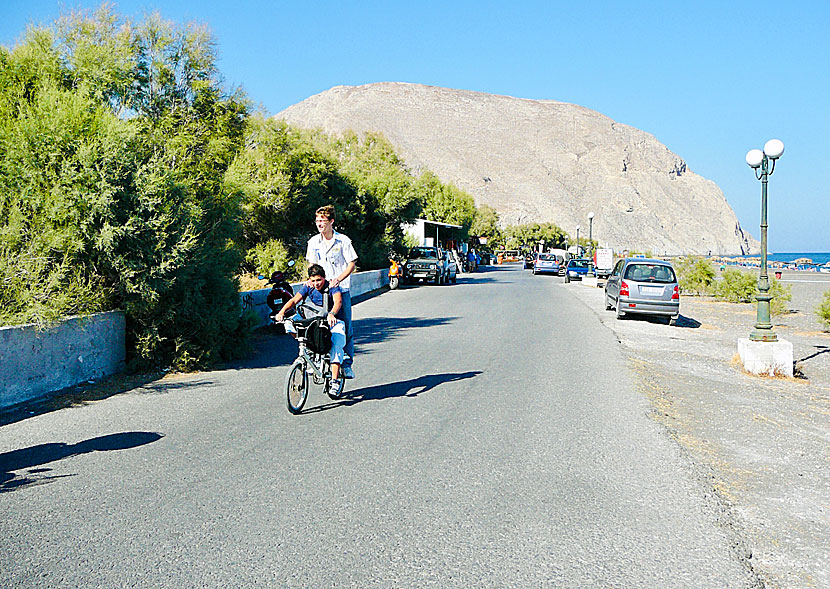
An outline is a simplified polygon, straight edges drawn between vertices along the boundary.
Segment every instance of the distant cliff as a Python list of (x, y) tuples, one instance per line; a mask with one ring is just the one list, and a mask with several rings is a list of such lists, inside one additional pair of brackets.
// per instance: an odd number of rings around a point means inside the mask
[(589, 211), (595, 212), (593, 235), (600, 243), (618, 249), (648, 249), (656, 253), (738, 254), (758, 252), (759, 245), (741, 226), (718, 186), (690, 171), (683, 160), (649, 134), (582, 107), (554, 101), (526, 99), (402, 83), (379, 83), (356, 87), (339, 86), (305, 100), (275, 115), (291, 124), (338, 134), (350, 129), (358, 132), (381, 131), (416, 175), (423, 168), (473, 194), (477, 204), (491, 205), (506, 223), (554, 222), (573, 235), (578, 224), (587, 237)]

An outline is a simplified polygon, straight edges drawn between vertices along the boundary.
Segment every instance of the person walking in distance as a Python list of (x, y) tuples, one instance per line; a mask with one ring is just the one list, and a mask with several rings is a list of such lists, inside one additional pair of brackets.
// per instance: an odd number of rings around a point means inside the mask
[(353, 364), (354, 352), (351, 300), (350, 295), (350, 276), (355, 269), (356, 261), (358, 257), (349, 238), (345, 235), (334, 231), (335, 215), (334, 206), (328, 205), (318, 208), (315, 215), (315, 225), (319, 233), (308, 241), (306, 257), (309, 264), (318, 264), (324, 268), (331, 287), (339, 287), (342, 295), (342, 312), (345, 325), (346, 335), (345, 355), (343, 363), (343, 376), (348, 379), (354, 378)]

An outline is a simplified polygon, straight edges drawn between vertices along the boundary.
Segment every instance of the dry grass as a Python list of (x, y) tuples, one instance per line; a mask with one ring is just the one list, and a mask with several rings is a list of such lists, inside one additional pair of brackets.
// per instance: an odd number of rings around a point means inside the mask
[(259, 279), (255, 274), (246, 273), (239, 276), (239, 281), (240, 285), (239, 290), (243, 292), (268, 288), (266, 278)]
[(803, 376), (795, 376), (801, 374), (797, 367), (794, 370), (794, 376), (790, 376), (786, 374), (778, 367), (774, 368), (773, 374), (764, 373), (760, 374), (756, 374), (745, 370), (739, 353), (735, 353), (728, 363), (734, 368), (748, 376), (766, 380), (773, 380), (790, 382), (804, 384), (808, 382)]

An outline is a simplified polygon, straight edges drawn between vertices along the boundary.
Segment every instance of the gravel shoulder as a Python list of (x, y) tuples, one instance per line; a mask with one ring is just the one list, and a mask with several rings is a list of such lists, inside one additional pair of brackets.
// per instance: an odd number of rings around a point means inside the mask
[(652, 403), (654, 419), (663, 424), (696, 464), (704, 481), (715, 491), (732, 517), (729, 524), (742, 539), (754, 571), (771, 587), (830, 587), (830, 333), (824, 333), (813, 311), (825, 291), (830, 290), (830, 276), (787, 271), (782, 279), (792, 286), (791, 313), (773, 320), (778, 337), (793, 342), (797, 378), (760, 378), (743, 372), (737, 353), (737, 338), (747, 337), (755, 322), (755, 305), (723, 303), (704, 298), (682, 297), (681, 319), (674, 328), (657, 319), (632, 317), (617, 321), (613, 312), (604, 310), (603, 289), (557, 282), (554, 287), (565, 288), (590, 308), (617, 337), (628, 356), (640, 390)]

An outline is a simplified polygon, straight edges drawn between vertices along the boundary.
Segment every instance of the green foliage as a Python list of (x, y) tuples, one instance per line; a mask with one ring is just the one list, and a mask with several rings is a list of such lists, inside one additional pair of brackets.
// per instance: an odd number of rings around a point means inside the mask
[(474, 218), (469, 232), (473, 235), (487, 238), (489, 245), (500, 243), (504, 240), (503, 234), (499, 227), (499, 217), (495, 209), (487, 205), (482, 205), (476, 209)]
[(246, 326), (241, 320), (235, 274), (240, 262), (238, 204), (224, 189), (223, 174), (240, 146), (248, 106), (240, 96), (224, 94), (215, 75), (213, 42), (193, 28), (179, 28), (154, 16), (139, 24), (123, 22), (104, 9), (92, 16), (73, 15), (52, 29), (32, 29), (14, 51), (0, 53), (0, 250), (1, 304), (4, 322), (49, 321), (63, 315), (123, 307), (128, 317), (128, 351), (132, 365), (170, 364), (183, 370), (205, 365), (237, 351)]
[(716, 282), (713, 287), (713, 293), (716, 298), (730, 302), (740, 303), (751, 302), (754, 298), (757, 289), (756, 282), (756, 278), (751, 274), (732, 268), (728, 268), (723, 271), (721, 280)]
[[(712, 292), (716, 298), (730, 302), (743, 303), (754, 301), (757, 290), (757, 277), (752, 274), (735, 269), (728, 268), (722, 272), (722, 279), (713, 283)], [(788, 312), (787, 304), (792, 298), (790, 285), (784, 285), (773, 277), (770, 282), (770, 293), (773, 297), (770, 302), (770, 313), (774, 316)]]
[(416, 188), (423, 210), (422, 216), (428, 220), (463, 226), (461, 239), (466, 239), (475, 217), (475, 206), (472, 196), (451, 184), (443, 184), (432, 172), (426, 171), (417, 179)]
[[(539, 241), (544, 240), (546, 248), (563, 248), (568, 238), (568, 234), (554, 223), (530, 224), (508, 226), (504, 231), (505, 247), (508, 249), (518, 249), (524, 246), (534, 248)], [(580, 240), (583, 244), (587, 244), (587, 240)]]
[(363, 269), (387, 267), (389, 252), (408, 250), (401, 225), (422, 216), (475, 229), (480, 235), (497, 236), (497, 216), (492, 209), (476, 210), (471, 196), (426, 172), (416, 179), (380, 134), (331, 138), (318, 131), (300, 131), (261, 116), (251, 117), (245, 96), (222, 88), (216, 66), (216, 48), (210, 34), (202, 27), (170, 23), (153, 14), (137, 22), (124, 20), (105, 7), (92, 14), (75, 13), (51, 27), (32, 28), (12, 51), (0, 47), (0, 322), (49, 322), (66, 315), (122, 308), (127, 314), (128, 354), (132, 365), (171, 365), (182, 370), (205, 366), (239, 351), (253, 323), (240, 312), (237, 273), (246, 268), (264, 273), (304, 256), (307, 239), (314, 234), (314, 210), (327, 203), (337, 208), (336, 228), (353, 238)]
[(779, 316), (789, 312), (788, 302), (792, 301), (792, 289), (791, 285), (785, 285), (779, 280), (772, 278), (770, 284), (770, 293), (773, 297), (770, 302), (770, 312), (772, 316)]
[(695, 294), (699, 295), (708, 294), (715, 277), (715, 273), (714, 269), (709, 261), (700, 257), (685, 257), (675, 260), (673, 264), (678, 275), (679, 285), (681, 292), (685, 294)]
[(825, 331), (830, 331), (830, 291), (826, 291), (823, 295), (823, 300), (817, 307), (815, 311), (816, 314)]
[[(257, 274), (268, 277), (275, 271), (280, 270), (284, 272), (289, 281), (299, 281), (305, 279), (305, 265), (302, 258), (292, 257), (288, 249), (280, 239), (272, 239), (265, 242), (256, 244), (246, 252), (245, 261), (248, 266), (253, 268)], [(290, 260), (294, 260), (295, 264), (292, 268), (287, 267)]]

